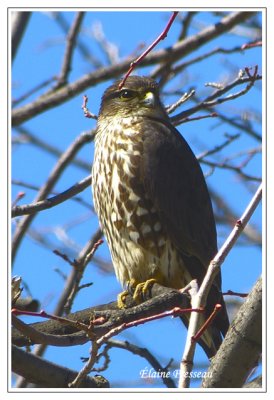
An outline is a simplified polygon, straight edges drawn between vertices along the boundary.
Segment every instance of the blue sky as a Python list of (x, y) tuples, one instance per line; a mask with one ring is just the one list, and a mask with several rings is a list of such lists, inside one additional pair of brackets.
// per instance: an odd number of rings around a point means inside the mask
[[(13, 65), (12, 78), (12, 97), (16, 99), (43, 81), (55, 75), (60, 71), (64, 52), (64, 34), (53, 19), (51, 12), (34, 12)], [(122, 59), (130, 54), (138, 55), (140, 44), (148, 45), (158, 36), (170, 16), (170, 12), (156, 11), (145, 12), (113, 11), (106, 12), (91, 10), (85, 16), (81, 38), (87, 49), (105, 65), (107, 61), (105, 55), (92, 37), (92, 28), (99, 20), (107, 39), (119, 48), (119, 55)], [(57, 269), (68, 275), (70, 266), (29, 236), (23, 240), (14, 265), (14, 274), (20, 275), (27, 284), (33, 297), (40, 300), (43, 308), (49, 312), (53, 311), (64, 282)], [(80, 133), (95, 127), (95, 121), (84, 118), (81, 108), (83, 94), (88, 94), (90, 111), (98, 113), (101, 95), (111, 81), (90, 88), (84, 93), (57, 107), (41, 114), (24, 124), (34, 135), (64, 151)], [(261, 48), (257, 48), (239, 53), (217, 55), (193, 65), (178, 77), (170, 82), (166, 89), (171, 89), (180, 85), (185, 92), (194, 87), (198, 96), (203, 98), (214, 90), (204, 86), (205, 82), (225, 82), (235, 79), (240, 69), (258, 64), (260, 74), (262, 70)], [(71, 243), (69, 256), (74, 257), (98, 226), (97, 217), (88, 209), (70, 200), (57, 207), (40, 213), (30, 228), (44, 231), (52, 244), (60, 247), (60, 237), (66, 232)], [(142, 347), (148, 347), (164, 366), (173, 358), (175, 369), (183, 350), (186, 330), (177, 319), (165, 319), (125, 331), (117, 339), (130, 341)], [(230, 290), (246, 292), (250, 290), (261, 272), (261, 251), (257, 246), (235, 246), (222, 267), (224, 291)], [(27, 144), (16, 144), (12, 154), (12, 178), (40, 186), (46, 179), (57, 161), (55, 157)], [(140, 379), (140, 371), (150, 365), (140, 357), (118, 349), (114, 349), (110, 351), (111, 361), (109, 368), (101, 373), (117, 387), (127, 381), (128, 387), (162, 387), (162, 381), (148, 382)], [(114, 300), (121, 289), (111, 269), (105, 273), (92, 263), (87, 268), (83, 282), (94, 282), (91, 287), (80, 292), (73, 306), (73, 311)], [(201, 119), (178, 127), (197, 155), (224, 142), (224, 134), (237, 134), (239, 130), (213, 119)], [(207, 179), (207, 183), (226, 199), (239, 217), (251, 199), (254, 186), (246, 186), (230, 171), (216, 169)], [(246, 95), (218, 107), (218, 111), (232, 118), (244, 118), (246, 109), (261, 114), (261, 94), (259, 84)], [(88, 345), (68, 349), (48, 348), (46, 358), (77, 370), (83, 365), (79, 357), (88, 355)], [(229, 48), (244, 44), (249, 40), (238, 31), (224, 35), (219, 39), (210, 42), (183, 61), (218, 47)], [(61, 192), (88, 175), (88, 171), (71, 166), (63, 174), (54, 190)], [(73, 81), (90, 72), (93, 68), (76, 49), (69, 81)], [(241, 132), (241, 137), (222, 153), (223, 157), (258, 146), (258, 142)], [(218, 21), (220, 17), (207, 12), (197, 14), (189, 34), (194, 34), (205, 26)], [(177, 39), (180, 29), (178, 19), (172, 27), (166, 39), (159, 44), (157, 49), (171, 46)], [(261, 176), (261, 158), (257, 155), (246, 168), (246, 173)], [(37, 192), (12, 185), (12, 199), (20, 190), (24, 190), (26, 194), (21, 204), (32, 202)], [(93, 144), (84, 147), (77, 156), (91, 164), (93, 157)], [(109, 253), (105, 242), (95, 255), (110, 263)], [(252, 217), (252, 223), (261, 229), (261, 206)], [(202, 350), (198, 347), (195, 359), (200, 366), (207, 362)], [(229, 230), (218, 226), (219, 244), (221, 246)], [(79, 196), (91, 204), (91, 191), (88, 189)], [(70, 24), (75, 16), (75, 12), (64, 12), (63, 17)], [(150, 73), (156, 67), (152, 66), (137, 70), (138, 75)], [(252, 121), (255, 131), (261, 133), (260, 119)], [(168, 105), (177, 99), (163, 95), (163, 102)], [(43, 90), (28, 98), (25, 103), (35, 99)], [(209, 167), (203, 166), (204, 173), (209, 172)], [(68, 222), (72, 222), (69, 229), (64, 228)], [(188, 102), (184, 107), (192, 107)], [(80, 219), (81, 223), (73, 224)], [(19, 134), (14, 130), (15, 137)]]

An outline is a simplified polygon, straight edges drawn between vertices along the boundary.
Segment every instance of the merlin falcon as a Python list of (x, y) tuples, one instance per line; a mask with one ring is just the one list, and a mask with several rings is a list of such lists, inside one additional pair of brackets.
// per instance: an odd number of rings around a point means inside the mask
[[(188, 144), (172, 124), (160, 100), (158, 84), (149, 77), (129, 76), (121, 89), (121, 80), (117, 81), (104, 92), (102, 99), (95, 138), (95, 151), (92, 172), (92, 186), (95, 210), (109, 247), (116, 275), (123, 287), (136, 287), (134, 294), (135, 298), (139, 297), (140, 287), (143, 291), (155, 282), (167, 287), (178, 289), (185, 287), (191, 280), (196, 279), (200, 285), (210, 262), (217, 252), (216, 227), (210, 198), (203, 174), (199, 164)], [(229, 324), (225, 305), (221, 291), (221, 276), (219, 272), (209, 292), (204, 318), (210, 315), (217, 303), (222, 305), (221, 311), (199, 341), (208, 356), (212, 357), (219, 347), (227, 331)], [(189, 317), (183, 316), (182, 319), (187, 327)]]

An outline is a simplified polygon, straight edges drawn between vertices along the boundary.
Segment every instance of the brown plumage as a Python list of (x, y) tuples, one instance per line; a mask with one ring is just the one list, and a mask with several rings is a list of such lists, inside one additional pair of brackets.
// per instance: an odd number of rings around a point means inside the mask
[[(95, 153), (92, 174), (94, 205), (109, 246), (113, 263), (117, 277), (124, 287), (130, 280), (138, 284), (154, 278), (158, 283), (171, 288), (182, 288), (193, 279), (197, 279), (200, 285), (210, 261), (217, 252), (216, 228), (210, 199), (204, 177), (198, 161), (185, 140), (173, 126), (159, 98), (158, 87), (155, 81), (147, 77), (130, 76), (123, 87), (119, 89), (120, 80), (107, 89), (103, 95), (95, 141)], [(203, 336), (200, 343), (209, 357), (214, 355), (228, 329), (228, 320), (225, 306), (221, 292), (221, 274), (215, 280), (208, 297), (206, 315), (210, 314), (216, 303), (221, 303), (223, 308), (208, 331)], [(184, 322), (187, 326), (188, 319), (184, 317)]]

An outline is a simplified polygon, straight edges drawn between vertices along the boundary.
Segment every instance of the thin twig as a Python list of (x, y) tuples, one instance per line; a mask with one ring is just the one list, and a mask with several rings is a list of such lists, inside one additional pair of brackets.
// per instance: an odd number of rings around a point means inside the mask
[[(11, 181), (12, 185), (15, 185), (23, 187), (30, 190), (39, 191), (40, 189), (40, 187), (36, 185), (16, 179), (12, 179)], [(93, 208), (91, 204), (91, 202), (86, 201), (82, 198), (78, 196), (73, 196), (75, 197), (71, 197), (70, 200), (78, 203), (82, 205), (90, 210), (91, 208), (93, 211)], [(61, 193), (54, 190), (52, 190), (50, 194), (54, 195), (55, 196), (60, 194)]]
[(85, 268), (91, 260), (93, 256), (99, 245), (103, 244), (101, 239), (102, 235), (102, 232), (99, 228), (93, 236), (84, 247), (75, 261), (77, 268), (73, 268), (70, 279), (70, 289), (67, 293), (65, 299), (64, 310), (67, 315), (70, 311), (74, 301), (75, 297), (79, 290), (80, 283), (84, 273)]
[(93, 119), (97, 120), (98, 119), (97, 115), (94, 114), (90, 112), (87, 106), (88, 101), (88, 97), (89, 96), (85, 95), (83, 97), (83, 103), (81, 107), (83, 109), (84, 115), (87, 118)]
[[(78, 39), (77, 44), (78, 44), (77, 48), (79, 52), (79, 53), (83, 58), (83, 59), (88, 61), (92, 66), (93, 67), (97, 69), (102, 67), (102, 64), (100, 60), (92, 55), (91, 48), (87, 46), (86, 45), (82, 39), (83, 35), (81, 35)], [(58, 25), (59, 28), (67, 35), (68, 32), (70, 28), (69, 24), (64, 16), (62, 12), (51, 12), (51, 16)]]
[(119, 85), (119, 89), (121, 89), (124, 85), (128, 77), (138, 64), (140, 64), (142, 60), (144, 60), (147, 55), (152, 51), (154, 47), (156, 47), (159, 42), (167, 37), (168, 32), (172, 25), (175, 19), (179, 12), (173, 12), (173, 13), (168, 22), (166, 26), (159, 36), (154, 41), (137, 59), (132, 62), (131, 61), (130, 67), (127, 72), (123, 79)]
[(32, 95), (50, 84), (57, 79), (56, 78), (55, 76), (50, 78), (49, 78), (39, 84), (23, 94), (19, 97), (13, 100), (12, 101), (12, 106), (16, 106), (21, 102), (22, 102)]
[(181, 98), (171, 105), (166, 107), (166, 112), (169, 114), (173, 113), (175, 110), (188, 100), (195, 94), (195, 90), (191, 90), (189, 93), (184, 93), (181, 97)]
[(245, 180), (248, 180), (257, 182), (261, 182), (263, 178), (255, 176), (246, 173), (242, 170), (241, 166), (235, 166), (224, 162), (220, 162), (220, 163), (202, 159), (201, 162), (202, 163), (211, 167), (216, 168), (225, 169), (230, 170), (236, 172), (239, 176)]
[(217, 145), (213, 148), (204, 152), (196, 157), (200, 161), (206, 157), (208, 156), (219, 152), (230, 144), (236, 140), (240, 138), (240, 134), (236, 134), (234, 135), (225, 135), (228, 139), (221, 144), (219, 145)]

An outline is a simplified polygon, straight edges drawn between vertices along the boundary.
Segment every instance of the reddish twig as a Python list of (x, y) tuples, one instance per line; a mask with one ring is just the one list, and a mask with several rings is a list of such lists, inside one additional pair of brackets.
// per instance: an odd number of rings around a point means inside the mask
[(244, 44), (241, 46), (241, 50), (243, 50), (255, 47), (261, 47), (262, 45), (262, 41), (260, 40), (258, 41), (257, 41), (249, 43)]
[(25, 196), (25, 192), (21, 191), (19, 192), (18, 192), (15, 199), (12, 204), (12, 207), (15, 207), (20, 200)]
[(201, 327), (197, 332), (196, 334), (192, 336), (192, 341), (193, 341), (197, 342), (199, 339), (210, 325), (211, 325), (217, 314), (218, 314), (222, 307), (220, 304), (216, 304), (214, 310)]
[(104, 240), (103, 239), (99, 239), (98, 241), (94, 243), (93, 248), (91, 250), (86, 256), (84, 260), (84, 265), (85, 265), (89, 262), (100, 245), (104, 243)]
[(137, 319), (138, 320), (131, 321), (127, 323), (123, 323), (120, 325), (115, 327), (102, 336), (98, 339), (97, 343), (101, 345), (105, 342), (110, 338), (129, 328), (138, 326), (145, 323), (149, 322), (169, 316), (176, 317), (186, 313), (191, 313), (193, 312), (198, 313), (202, 313), (204, 312), (204, 308), (200, 307), (201, 308), (185, 308), (183, 309), (179, 307), (175, 307), (171, 310), (165, 311), (151, 316)]
[(84, 116), (87, 118), (89, 118), (97, 120), (98, 118), (97, 116), (89, 111), (87, 106), (88, 100), (88, 99), (87, 95), (84, 95), (83, 98), (83, 103), (81, 107), (82, 108), (84, 112)]
[(135, 60), (130, 64), (130, 67), (127, 72), (120, 84), (118, 89), (121, 89), (124, 85), (128, 77), (134, 69), (151, 51), (160, 41), (165, 39), (167, 36), (168, 32), (174, 21), (176, 17), (179, 12), (173, 12), (173, 13), (168, 22), (164, 30), (149, 47)]
[[(17, 316), (22, 315), (27, 316), (31, 316), (50, 319), (51, 320), (55, 320), (61, 323), (62, 324), (69, 324), (75, 327), (80, 330), (82, 330), (89, 333), (90, 335), (90, 326), (84, 323), (79, 322), (81, 321), (76, 321), (56, 315), (47, 313), (46, 311), (42, 310), (38, 312), (29, 311), (17, 309), (18, 308), (13, 308), (11, 311), (12, 315)], [(97, 318), (93, 321), (91, 321), (91, 325), (100, 325), (106, 322), (106, 318), (105, 318), (101, 316)], [(92, 338), (95, 339), (95, 337)]]

